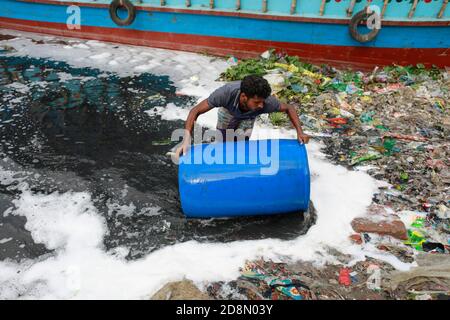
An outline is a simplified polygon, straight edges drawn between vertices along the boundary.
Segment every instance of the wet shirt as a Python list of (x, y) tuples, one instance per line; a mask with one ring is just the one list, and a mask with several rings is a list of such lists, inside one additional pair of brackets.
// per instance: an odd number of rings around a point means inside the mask
[(269, 113), (279, 111), (281, 103), (278, 99), (273, 96), (269, 96), (264, 102), (264, 106), (261, 110), (255, 111), (242, 112), (239, 108), (239, 101), (241, 81), (234, 81), (236, 82), (231, 82), (219, 88), (212, 93), (207, 100), (210, 107), (214, 108), (218, 108), (222, 107), (228, 110), (235, 120), (241, 120), (254, 119), (259, 115), (265, 113)]

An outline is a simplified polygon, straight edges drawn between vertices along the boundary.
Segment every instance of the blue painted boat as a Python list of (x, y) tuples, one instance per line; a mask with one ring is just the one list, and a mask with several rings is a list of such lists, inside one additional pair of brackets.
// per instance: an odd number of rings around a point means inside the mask
[(310, 175), (306, 148), (295, 140), (280, 139), (282, 140), (259, 140), (193, 145), (187, 155), (180, 157), (179, 172), (179, 189), (182, 209), (187, 217), (194, 218), (227, 217), (257, 215), (266, 215), (307, 211), (310, 198)]
[[(115, 4), (132, 2), (130, 10), (111, 10), (111, 0), (83, 0), (73, 1), (51, 0), (0, 0), (2, 8), (0, 15), (0, 27), (34, 32), (147, 46), (241, 57), (251, 57), (273, 48), (315, 63), (325, 63), (366, 68), (376, 65), (423, 63), (428, 66), (435, 65), (442, 67), (449, 65), (450, 23), (450, 12), (448, 0), (373, 0), (369, 2), (364, 0), (113, 0)], [(361, 28), (357, 24), (360, 13), (369, 4), (378, 10), (381, 26), (375, 36), (364, 42), (348, 31), (353, 28), (359, 33)]]

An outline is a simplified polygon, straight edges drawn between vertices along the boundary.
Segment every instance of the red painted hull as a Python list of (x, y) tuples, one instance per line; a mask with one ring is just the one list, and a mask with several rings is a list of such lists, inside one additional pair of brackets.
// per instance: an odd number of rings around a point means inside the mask
[(0, 27), (3, 28), (55, 35), (120, 43), (177, 50), (212, 54), (222, 56), (233, 55), (239, 58), (253, 57), (268, 49), (273, 48), (291, 55), (296, 55), (313, 63), (325, 63), (341, 67), (349, 67), (361, 69), (369, 69), (375, 66), (389, 65), (393, 63), (401, 65), (415, 64), (420, 61), (427, 66), (435, 65), (441, 67), (450, 65), (449, 60), (450, 50), (439, 48), (435, 49), (399, 48), (382, 48), (320, 45), (285, 42), (279, 42), (241, 39), (207, 36), (141, 31), (116, 28), (90, 27), (82, 26), (82, 30), (68, 30), (65, 24), (54, 23), (4, 18), (0, 18)]

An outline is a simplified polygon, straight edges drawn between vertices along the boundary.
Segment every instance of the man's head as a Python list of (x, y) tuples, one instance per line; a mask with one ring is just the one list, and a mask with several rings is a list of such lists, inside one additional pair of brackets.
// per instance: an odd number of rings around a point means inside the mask
[(244, 78), (241, 83), (240, 105), (246, 110), (254, 111), (259, 110), (263, 108), (265, 99), (269, 97), (271, 93), (271, 88), (267, 80), (259, 76), (253, 75), (249, 75)]

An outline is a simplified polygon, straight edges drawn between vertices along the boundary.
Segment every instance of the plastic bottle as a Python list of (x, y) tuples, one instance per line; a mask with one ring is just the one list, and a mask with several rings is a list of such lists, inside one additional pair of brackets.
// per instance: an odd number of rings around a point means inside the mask
[(369, 267), (367, 271), (368, 273), (372, 273), (369, 277), (366, 282), (367, 288), (371, 290), (381, 290), (381, 270), (377, 267), (371, 268)]

